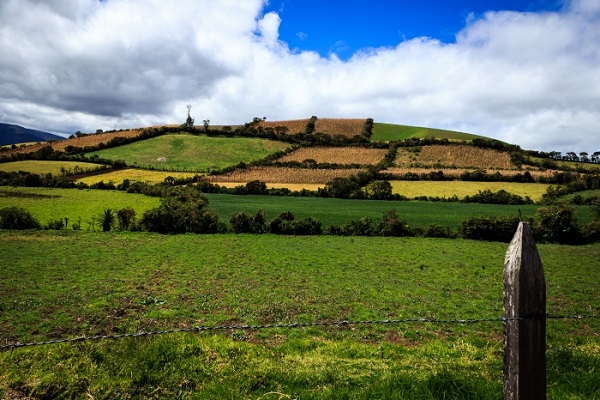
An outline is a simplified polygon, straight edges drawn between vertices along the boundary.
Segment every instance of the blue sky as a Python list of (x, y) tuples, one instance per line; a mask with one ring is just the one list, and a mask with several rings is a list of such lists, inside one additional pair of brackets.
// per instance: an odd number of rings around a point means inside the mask
[(314, 115), (321, 118), (370, 118), (381, 122), (449, 129), (487, 136), (535, 150), (592, 153), (600, 149), (600, 0), (447, 0), (443, 1), (239, 0), (0, 0), (0, 121), (63, 134), (185, 122), (188, 105), (192, 105), (192, 116), (198, 121), (206, 119), (217, 125), (242, 124), (257, 116), (274, 120), (303, 119)]
[(315, 51), (324, 56), (334, 53), (343, 59), (350, 58), (357, 50), (387, 46), (394, 46), (403, 41), (423, 36), (433, 38), (445, 43), (455, 42), (455, 35), (465, 27), (468, 19), (480, 17), (484, 12), (495, 11), (539, 12), (560, 10), (563, 2), (550, 0), (447, 0), (443, 1), (421, 0), (390, 0), (357, 1), (329, 0), (271, 0), (265, 9), (265, 13), (273, 11), (279, 14), (282, 20), (279, 31), (279, 38), (288, 44), (291, 50), (308, 50)]

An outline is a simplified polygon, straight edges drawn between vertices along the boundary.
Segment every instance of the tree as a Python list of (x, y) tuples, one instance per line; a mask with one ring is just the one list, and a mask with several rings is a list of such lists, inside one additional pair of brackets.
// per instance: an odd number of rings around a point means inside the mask
[(393, 194), (392, 191), (392, 186), (389, 181), (382, 180), (378, 180), (369, 184), (365, 189), (368, 198), (378, 200), (387, 200), (391, 199)]
[(586, 152), (580, 152), (580, 160), (583, 162), (589, 162), (588, 155), (588, 153)]
[(193, 129), (194, 127), (194, 120), (191, 116), (190, 113), (192, 105), (187, 105), (187, 116), (186, 120), (185, 127), (189, 129)]
[(102, 226), (102, 230), (103, 232), (107, 232), (111, 230), (111, 228), (114, 223), (116, 219), (115, 213), (109, 208), (110, 209), (106, 209), (101, 213), (100, 217), (100, 221)]
[(210, 120), (206, 119), (204, 120), (203, 121), (203, 125), (205, 132), (207, 132), (209, 128)]

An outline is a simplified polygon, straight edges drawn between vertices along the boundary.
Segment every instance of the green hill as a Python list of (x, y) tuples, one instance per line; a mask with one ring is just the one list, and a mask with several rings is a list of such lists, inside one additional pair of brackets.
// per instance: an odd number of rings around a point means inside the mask
[(450, 140), (464, 140), (469, 141), (478, 138), (486, 138), (486, 137), (462, 132), (422, 127), (403, 125), (384, 123), (375, 123), (372, 137), (371, 138), (372, 141), (394, 141), (412, 138), (418, 138), (433, 137), (439, 139), (446, 138)]

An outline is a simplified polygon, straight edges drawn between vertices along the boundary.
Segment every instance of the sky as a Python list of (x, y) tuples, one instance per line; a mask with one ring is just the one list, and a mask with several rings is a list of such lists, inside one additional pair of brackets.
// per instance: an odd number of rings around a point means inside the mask
[(208, 119), (215, 125), (241, 124), (257, 116), (275, 120), (308, 118), (313, 115), (323, 118), (371, 118), (375, 121), (456, 130), (483, 135), (538, 151), (600, 151), (600, 0), (487, 0), (417, 1), (279, 0), (0, 0), (0, 122), (65, 134), (185, 122), (188, 104), (196, 121)]

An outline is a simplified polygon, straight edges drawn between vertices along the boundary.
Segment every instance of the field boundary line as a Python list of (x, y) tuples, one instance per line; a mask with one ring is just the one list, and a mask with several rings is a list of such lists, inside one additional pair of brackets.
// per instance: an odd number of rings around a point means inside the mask
[(30, 347), (63, 343), (71, 343), (128, 338), (136, 338), (169, 334), (189, 332), (193, 332), (197, 333), (215, 331), (242, 330), (281, 329), (288, 329), (318, 327), (341, 327), (353, 325), (392, 325), (408, 323), (458, 324), (463, 325), (490, 322), (500, 322), (517, 321), (542, 318), (549, 319), (570, 319), (574, 320), (595, 319), (600, 319), (600, 315), (542, 315), (538, 316), (516, 317), (507, 318), (505, 317), (499, 317), (472, 319), (443, 319), (421, 318), (392, 319), (378, 320), (346, 320), (326, 322), (293, 323), (285, 324), (230, 325), (196, 326), (188, 328), (180, 328), (168, 330), (150, 331), (143, 331), (132, 333), (105, 335), (85, 336), (36, 342), (22, 343), (18, 342), (4, 345), (0, 345), (0, 351), (14, 350), (15, 348)]

